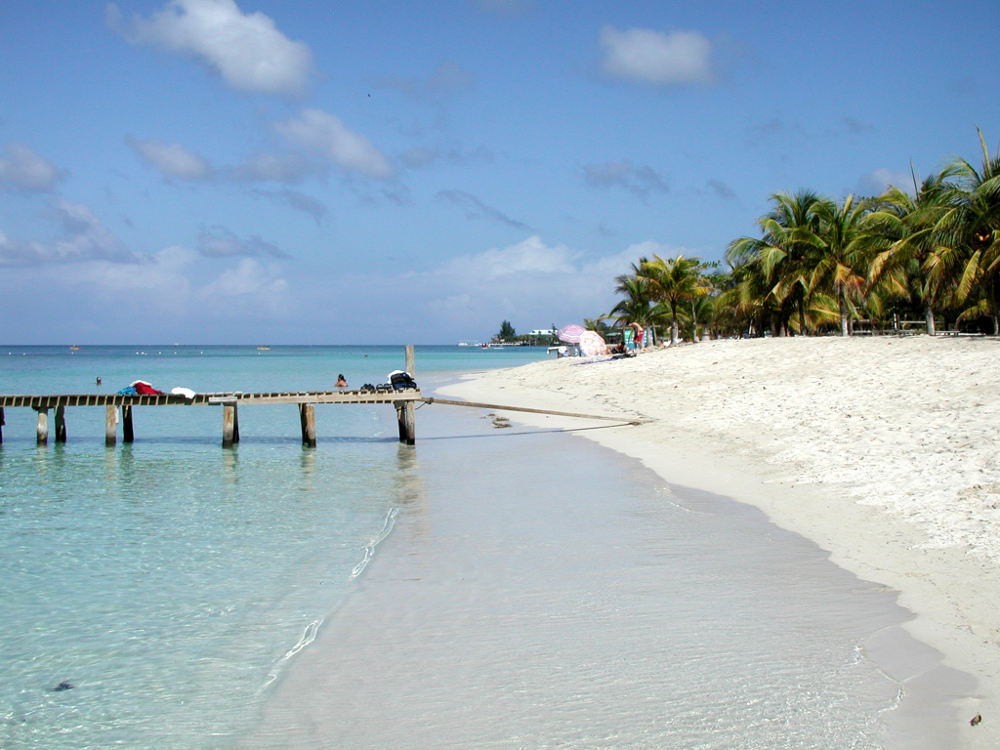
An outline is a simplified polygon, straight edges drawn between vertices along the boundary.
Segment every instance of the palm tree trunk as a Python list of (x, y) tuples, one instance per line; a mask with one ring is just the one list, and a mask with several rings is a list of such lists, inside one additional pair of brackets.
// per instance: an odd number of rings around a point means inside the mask
[(804, 295), (800, 294), (798, 301), (799, 326), (799, 335), (806, 336), (806, 326), (804, 310)]
[(926, 334), (931, 335), (935, 335), (935, 328), (934, 313), (931, 305), (927, 304), (925, 308)]
[(849, 336), (847, 304), (842, 290), (838, 296), (839, 310), (840, 314), (841, 336)]
[(677, 345), (679, 338), (679, 327), (678, 322), (676, 317), (673, 316), (671, 324), (671, 346)]

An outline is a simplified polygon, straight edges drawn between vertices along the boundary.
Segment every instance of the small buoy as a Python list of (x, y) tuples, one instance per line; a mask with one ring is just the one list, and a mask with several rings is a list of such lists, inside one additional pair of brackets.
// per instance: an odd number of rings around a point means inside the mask
[(977, 715), (973, 717), (970, 721), (970, 726), (975, 726), (981, 723), (982, 719), (981, 714), (977, 714)]

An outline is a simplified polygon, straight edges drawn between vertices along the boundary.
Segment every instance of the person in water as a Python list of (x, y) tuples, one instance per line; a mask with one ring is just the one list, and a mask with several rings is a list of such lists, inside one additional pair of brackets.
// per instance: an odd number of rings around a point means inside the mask
[(348, 384), (343, 374), (339, 374), (336, 384), (336, 387), (347, 387)]

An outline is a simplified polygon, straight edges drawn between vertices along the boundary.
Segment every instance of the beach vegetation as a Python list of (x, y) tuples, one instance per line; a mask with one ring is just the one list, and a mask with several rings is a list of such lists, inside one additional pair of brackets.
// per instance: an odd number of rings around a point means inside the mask
[(639, 258), (627, 273), (616, 278), (616, 291), (622, 298), (604, 317), (619, 327), (635, 321), (648, 328), (670, 325), (672, 345), (681, 340), (681, 331), (694, 342), (709, 336), (748, 335), (811, 335), (835, 332), (842, 336), (879, 331), (905, 332), (916, 324), (932, 335), (954, 327), (1000, 335), (1000, 153), (990, 154), (980, 130), (981, 166), (959, 157), (920, 181), (911, 167), (912, 185), (890, 186), (880, 195), (831, 199), (809, 189), (771, 195), (771, 209), (756, 221), (760, 234), (733, 239), (725, 249), (725, 268), (688, 256)]
[(496, 336), (496, 341), (508, 343), (513, 342), (517, 337), (516, 331), (509, 320), (503, 320), (501, 324), (499, 332)]
[[(672, 346), (679, 342), (679, 312), (683, 305), (691, 305), (697, 298), (707, 295), (709, 290), (703, 274), (704, 264), (697, 258), (688, 258), (681, 254), (674, 258), (664, 259), (655, 254), (652, 260), (645, 259), (640, 262), (637, 275), (646, 285), (651, 299), (656, 303), (662, 303), (669, 312)], [(694, 311), (693, 305), (690, 309)]]
[(598, 316), (597, 318), (589, 319), (584, 319), (583, 326), (585, 329), (594, 331), (606, 339), (612, 329), (608, 322), (611, 316)]
[(963, 317), (984, 316), (989, 319), (992, 335), (1000, 335), (1000, 153), (995, 153), (991, 158), (982, 131), (978, 131), (982, 152), (982, 167), (977, 169), (965, 159), (957, 159), (951, 165), (959, 190), (959, 195), (951, 237), (953, 243), (969, 248), (969, 253), (958, 288), (959, 299), (970, 303)]
[(866, 299), (867, 273), (869, 259), (862, 224), (868, 211), (869, 201), (855, 201), (853, 194), (848, 196), (840, 205), (828, 200), (820, 201), (814, 210), (820, 222), (817, 233), (820, 243), (810, 275), (807, 296), (819, 291), (830, 290), (836, 301), (841, 335), (846, 336), (850, 334), (849, 319), (861, 317), (858, 312)]
[(948, 241), (946, 227), (953, 223), (957, 192), (950, 180), (955, 170), (948, 168), (928, 176), (918, 185), (914, 175), (912, 195), (892, 185), (878, 200), (878, 208), (866, 220), (866, 241), (875, 253), (869, 267), (869, 284), (888, 296), (918, 304), (925, 323), (926, 333), (935, 334), (935, 314), (952, 302), (956, 286), (956, 274), (962, 266), (955, 243)]

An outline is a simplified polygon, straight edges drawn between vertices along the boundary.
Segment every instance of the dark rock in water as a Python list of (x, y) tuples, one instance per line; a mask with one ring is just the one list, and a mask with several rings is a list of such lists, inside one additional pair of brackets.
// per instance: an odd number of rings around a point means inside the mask
[(59, 683), (56, 687), (50, 689), (51, 692), (58, 692), (73, 689), (75, 686), (71, 683), (67, 681), (64, 681)]

